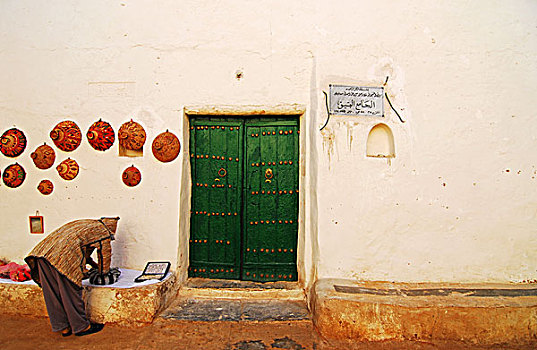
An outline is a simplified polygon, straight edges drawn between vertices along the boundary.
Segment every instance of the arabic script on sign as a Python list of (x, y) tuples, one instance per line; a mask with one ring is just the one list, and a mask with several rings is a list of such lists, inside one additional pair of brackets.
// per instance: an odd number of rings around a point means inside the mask
[(384, 117), (383, 108), (383, 87), (365, 87), (334, 85), (330, 85), (330, 113), (336, 115), (370, 116)]

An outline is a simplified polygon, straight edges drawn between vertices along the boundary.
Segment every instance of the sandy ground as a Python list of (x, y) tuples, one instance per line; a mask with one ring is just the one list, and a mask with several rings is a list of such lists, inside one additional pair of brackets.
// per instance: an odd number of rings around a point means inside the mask
[(448, 343), (390, 342), (362, 343), (350, 342), (339, 342), (323, 340), (314, 330), (310, 322), (202, 322), (167, 320), (159, 318), (149, 325), (141, 327), (127, 327), (109, 324), (100, 333), (82, 337), (63, 337), (59, 334), (51, 332), (47, 318), (31, 318), (0, 315), (0, 319), (2, 339), (0, 345), (0, 349), (104, 349), (108, 350), (119, 349), (123, 350), (132, 349), (140, 350), (151, 349), (187, 349), (191, 350), (202, 349), (243, 350), (288, 349), (298, 350), (305, 349), (331, 350), (342, 349), (432, 349), (473, 349), (535, 349), (535, 346), (496, 346), (486, 347), (457, 343)]

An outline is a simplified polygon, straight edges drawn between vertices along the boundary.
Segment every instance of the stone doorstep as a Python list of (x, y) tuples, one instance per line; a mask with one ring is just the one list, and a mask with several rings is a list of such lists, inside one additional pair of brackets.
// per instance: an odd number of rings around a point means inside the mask
[(266, 300), (292, 300), (305, 302), (306, 298), (305, 291), (295, 282), (274, 282), (262, 283), (246, 281), (205, 279), (203, 278), (189, 278), (184, 285), (179, 291), (177, 295), (181, 298), (206, 299), (240, 299), (251, 300), (255, 299)]
[(164, 320), (187, 321), (212, 322), (221, 321), (246, 322), (276, 322), (280, 321), (289, 322), (304, 322), (311, 323), (310, 314), (305, 301), (290, 300), (258, 299), (220, 299), (186, 298), (180, 297), (177, 301), (159, 316)]
[(528, 344), (537, 345), (537, 291), (534, 285), (497, 284), (454, 284), (422, 283), (418, 284), (377, 282), (360, 282), (338, 279), (323, 279), (316, 282), (311, 294), (311, 302), (314, 325), (326, 339), (351, 339), (361, 341), (405, 340), (428, 341), (460, 341), (483, 345), (504, 344)]
[(298, 283), (288, 282), (276, 282), (262, 283), (246, 281), (206, 279), (200, 278), (191, 278), (186, 281), (185, 286), (178, 291), (176, 301), (166, 310), (161, 314), (160, 318), (169, 321), (194, 321), (207, 322), (226, 321), (245, 322), (249, 321), (262, 322), (273, 322), (278, 321), (311, 323), (310, 315), (307, 305), (304, 290), (299, 287)]
[[(99, 287), (84, 287), (83, 296), (86, 303), (86, 310), (88, 318), (93, 322), (106, 323), (116, 323), (122, 325), (129, 325), (138, 326), (152, 322), (163, 309), (168, 306), (175, 295), (175, 275), (171, 274), (168, 278), (161, 282), (145, 286), (129, 288)], [(43, 317), (48, 317), (41, 289), (37, 284), (9, 283), (0, 283), (0, 305), (2, 305), (2, 312), (9, 315)]]

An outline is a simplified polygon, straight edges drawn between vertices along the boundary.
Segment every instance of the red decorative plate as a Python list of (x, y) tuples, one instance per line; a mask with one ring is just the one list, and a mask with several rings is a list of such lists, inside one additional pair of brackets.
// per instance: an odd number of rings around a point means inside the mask
[(146, 133), (143, 127), (139, 123), (135, 122), (131, 119), (131, 121), (124, 123), (120, 128), (118, 132), (118, 137), (120, 145), (126, 149), (131, 150), (141, 150), (146, 140)]
[(66, 152), (70, 152), (75, 150), (80, 145), (82, 137), (81, 135), (81, 131), (77, 124), (72, 121), (62, 121), (56, 125), (50, 133), (50, 136), (56, 146), (61, 150)]
[(180, 151), (180, 142), (178, 138), (172, 133), (167, 130), (167, 131), (160, 134), (155, 138), (152, 144), (152, 150), (153, 154), (159, 161), (164, 162), (169, 162), (174, 160), (178, 155)]
[(55, 159), (55, 153), (53, 148), (45, 144), (40, 146), (30, 155), (33, 161), (37, 168), (42, 169), (47, 169), (51, 167), (54, 163)]
[(91, 125), (87, 133), (88, 141), (92, 147), (96, 150), (101, 151), (105, 151), (109, 149), (113, 144), (115, 140), (115, 134), (113, 129), (111, 125), (107, 122), (100, 120)]
[(0, 149), (1, 153), (8, 157), (16, 157), (23, 153), (26, 147), (27, 143), (26, 137), (22, 131), (16, 128), (12, 128), (4, 132), (0, 139)]
[(139, 184), (141, 180), (141, 174), (139, 170), (135, 166), (131, 166), (124, 170), (122, 177), (123, 181), (127, 186), (131, 187), (135, 186)]
[(66, 180), (71, 180), (75, 178), (78, 174), (79, 170), (79, 166), (77, 162), (73, 159), (67, 158), (67, 159), (60, 163), (56, 168), (58, 172), (59, 176)]
[(26, 175), (26, 173), (23, 167), (17, 163), (7, 166), (2, 176), (3, 181), (5, 185), (11, 188), (15, 188), (20, 186), (24, 182)]
[(49, 180), (42, 180), (37, 187), (38, 191), (44, 195), (48, 195), (53, 192), (54, 187), (52, 182)]

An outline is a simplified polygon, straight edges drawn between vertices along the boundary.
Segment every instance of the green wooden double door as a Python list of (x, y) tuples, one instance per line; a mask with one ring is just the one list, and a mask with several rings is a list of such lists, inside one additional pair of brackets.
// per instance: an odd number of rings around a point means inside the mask
[(299, 118), (227, 118), (197, 117), (191, 119), (190, 136), (190, 153), (192, 177), (192, 191), (189, 276), (197, 277), (262, 281), (297, 281), (297, 252), (299, 177)]

